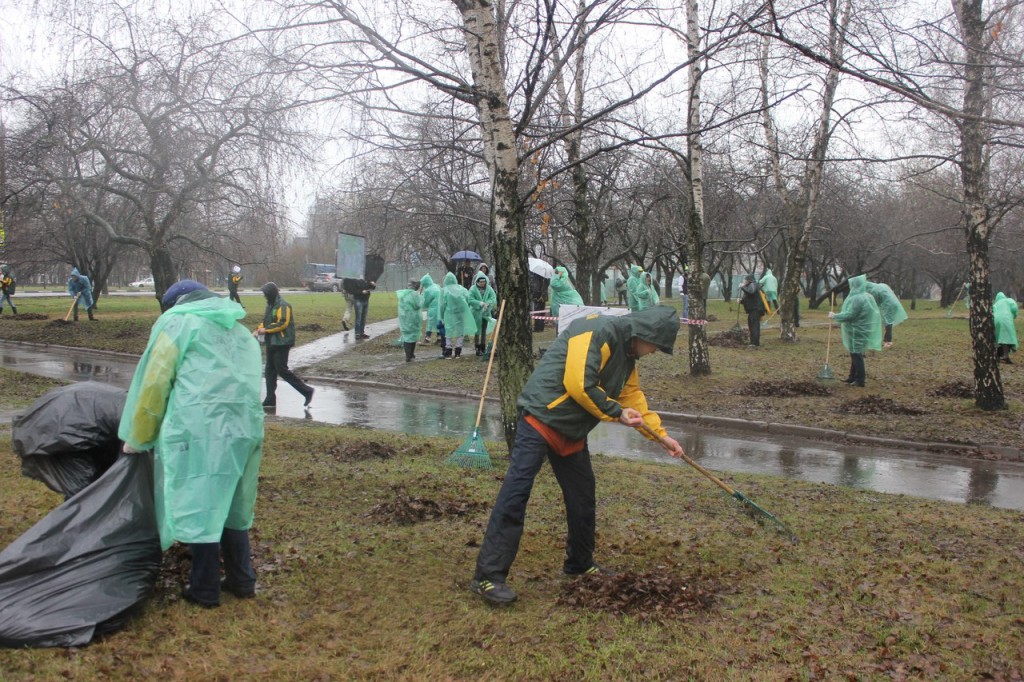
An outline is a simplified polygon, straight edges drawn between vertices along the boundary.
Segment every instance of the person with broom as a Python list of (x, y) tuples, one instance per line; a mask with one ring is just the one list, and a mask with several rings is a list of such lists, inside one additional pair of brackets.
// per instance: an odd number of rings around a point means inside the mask
[(881, 316), (875, 300), (867, 290), (867, 276), (862, 274), (849, 279), (849, 294), (845, 297), (841, 313), (828, 312), (828, 316), (841, 325), (842, 343), (851, 355), (851, 363), (849, 377), (843, 382), (849, 385), (860, 387), (865, 387), (866, 374), (864, 354), (869, 349), (882, 350), (881, 341), (882, 337)]
[(568, 530), (566, 556), (562, 571), (568, 575), (594, 575), (609, 572), (594, 562), (596, 500), (594, 475), (587, 443), (588, 433), (602, 421), (619, 423), (629, 427), (648, 426), (671, 455), (678, 457), (684, 452), (677, 442), (667, 435), (657, 414), (650, 411), (640, 386), (636, 366), (638, 359), (658, 350), (672, 355), (680, 325), (679, 316), (674, 307), (658, 306), (619, 317), (591, 316), (574, 320), (547, 351), (529, 379), (518, 400), (520, 411), (509, 466), (489, 519), (470, 588), (492, 606), (513, 603), (518, 595), (505, 583), (522, 537), (526, 508), (534, 481), (545, 459), (549, 461), (564, 498)]

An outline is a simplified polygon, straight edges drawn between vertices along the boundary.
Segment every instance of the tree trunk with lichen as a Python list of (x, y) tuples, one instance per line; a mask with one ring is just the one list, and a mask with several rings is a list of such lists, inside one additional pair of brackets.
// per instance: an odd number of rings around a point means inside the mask
[[(700, 110), (701, 94), (701, 80), (698, 14), (698, 4), (696, 0), (687, 0), (687, 35), (689, 66), (688, 138), (687, 136), (690, 198), (690, 227), (687, 241), (689, 269), (687, 277), (689, 291), (694, 292), (689, 298), (688, 314), (691, 319), (702, 320), (706, 319), (705, 301), (708, 293), (703, 290), (701, 278), (703, 272), (704, 220), (701, 124)], [(703, 376), (711, 374), (710, 356), (705, 324), (687, 324), (690, 374), (694, 376)]]
[(482, 132), (484, 155), (492, 183), (491, 227), (498, 291), (506, 305), (497, 347), (499, 389), (506, 442), (511, 446), (517, 415), (516, 401), (533, 368), (528, 275), (524, 234), (524, 205), (520, 196), (518, 151), (510, 118), (498, 29), (490, 0), (453, 0), (462, 16), (467, 53), (474, 81), (475, 103)]

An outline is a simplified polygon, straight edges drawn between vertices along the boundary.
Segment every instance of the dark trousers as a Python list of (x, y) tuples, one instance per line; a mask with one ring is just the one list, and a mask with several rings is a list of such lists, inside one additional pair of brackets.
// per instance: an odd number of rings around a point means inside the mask
[(851, 360), (850, 373), (847, 381), (852, 384), (862, 387), (865, 385), (866, 373), (865, 368), (864, 355), (861, 353), (851, 353)]
[(760, 332), (760, 323), (761, 315), (759, 311), (747, 312), (747, 320), (750, 339), (750, 345), (759, 346)]
[(407, 362), (414, 359), (414, 355), (416, 344), (415, 342), (403, 342), (403, 346), (405, 354), (405, 358)]
[(229, 290), (229, 300), (239, 303), (241, 306), (241, 301), (239, 295), (236, 290)]
[(368, 300), (354, 299), (355, 319), (355, 332), (357, 336), (364, 335), (365, 331), (364, 332), (368, 306)]
[(892, 338), (893, 326), (892, 324), (886, 324), (884, 328), (884, 333), (883, 342), (888, 343), (892, 342)]
[(266, 386), (267, 392), (266, 401), (271, 403), (276, 401), (276, 390), (278, 378), (282, 379), (304, 396), (308, 396), (313, 389), (305, 383), (288, 368), (288, 355), (292, 346), (268, 345), (266, 347), (267, 352), (265, 370)]
[(250, 592), (255, 589), (256, 577), (251, 560), (251, 552), (248, 531), (224, 528), (220, 543), (189, 544), (192, 560), (189, 579), (190, 591), (194, 598), (204, 604), (219, 604), (221, 587), (220, 570), (220, 554), (224, 556), (225, 582), (234, 590), (240, 592)]
[(588, 447), (565, 458), (552, 451), (540, 434), (521, 416), (517, 423), (515, 439), (510, 456), (510, 463), (490, 517), (477, 560), (475, 579), (505, 582), (511, 566), (517, 554), (524, 526), (526, 508), (535, 478), (546, 458), (549, 462), (563, 494), (568, 528), (566, 555), (563, 569), (571, 574), (581, 572), (592, 566), (595, 543), (596, 486)]
[(4, 293), (0, 298), (0, 315), (3, 311), (3, 303), (6, 302), (10, 307), (12, 311), (16, 314), (17, 312), (16, 308), (11, 299), (9, 294)]

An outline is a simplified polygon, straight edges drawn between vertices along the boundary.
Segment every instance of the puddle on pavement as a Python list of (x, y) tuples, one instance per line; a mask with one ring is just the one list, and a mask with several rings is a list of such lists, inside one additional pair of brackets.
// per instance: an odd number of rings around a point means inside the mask
[[(821, 443), (775, 435), (727, 432), (688, 425), (669, 428), (688, 453), (708, 469), (717, 471), (765, 474), (890, 493), (1024, 510), (1024, 463), (967, 460), (930, 453), (922, 454), (843, 444)], [(279, 387), (276, 416), (311, 419), (320, 422), (423, 435), (465, 438), (474, 428), (478, 401), (365, 388), (351, 385), (318, 385), (311, 410), (303, 410), (302, 397), (283, 382)], [(3, 368), (74, 381), (95, 380), (127, 388), (134, 372), (135, 359), (86, 351), (12, 345), (0, 351)], [(589, 438), (592, 452), (613, 456), (682, 465), (634, 431), (617, 425), (601, 424)], [(496, 403), (487, 403), (480, 429), (487, 440), (501, 440)]]

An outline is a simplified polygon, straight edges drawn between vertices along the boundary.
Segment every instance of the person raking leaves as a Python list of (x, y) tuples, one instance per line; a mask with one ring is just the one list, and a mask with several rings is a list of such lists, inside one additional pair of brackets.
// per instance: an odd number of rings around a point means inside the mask
[(638, 359), (658, 350), (672, 355), (680, 325), (679, 314), (673, 307), (657, 306), (619, 317), (595, 316), (574, 320), (547, 351), (526, 384), (518, 400), (520, 411), (508, 469), (489, 518), (470, 589), (492, 605), (513, 603), (518, 595), (505, 583), (519, 548), (527, 505), (535, 478), (547, 458), (564, 496), (568, 529), (566, 556), (562, 571), (568, 575), (591, 575), (609, 572), (594, 562), (596, 503), (596, 486), (587, 441), (588, 434), (600, 421), (615, 422), (634, 428), (644, 423), (657, 435), (670, 454), (678, 458), (683, 451), (679, 444), (667, 435), (657, 414), (649, 410), (646, 399), (640, 388), (636, 365)]

